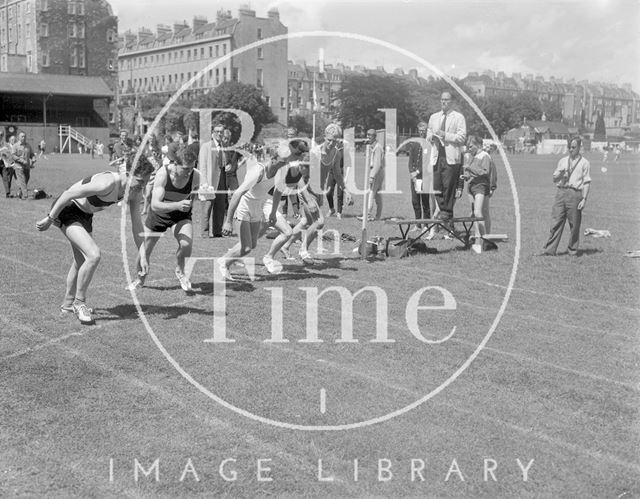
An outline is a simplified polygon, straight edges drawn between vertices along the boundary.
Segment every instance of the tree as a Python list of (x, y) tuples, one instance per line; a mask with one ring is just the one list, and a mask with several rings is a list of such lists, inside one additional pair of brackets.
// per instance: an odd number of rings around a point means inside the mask
[[(253, 139), (257, 136), (265, 124), (276, 122), (276, 117), (264, 100), (260, 90), (253, 85), (232, 81), (228, 81), (219, 85), (211, 92), (197, 98), (194, 107), (205, 108), (228, 108), (240, 110), (248, 113), (253, 120), (255, 128)], [(237, 116), (231, 113), (219, 113), (213, 118), (217, 122), (221, 122), (232, 130), (232, 140), (236, 140), (240, 133), (241, 126)]]
[(562, 121), (562, 110), (560, 104), (556, 101), (543, 101), (541, 104), (541, 108), (545, 115), (548, 121), (553, 121), (558, 122)]
[(515, 97), (510, 97), (512, 110), (514, 114), (513, 118), (518, 124), (522, 123), (523, 119), (532, 120), (539, 120), (542, 115), (542, 107), (540, 101), (535, 93), (531, 92), (524, 92)]
[(606, 130), (603, 113), (598, 110), (597, 117), (595, 122), (595, 126), (593, 140), (599, 142), (606, 141)]
[(308, 122), (308, 121), (304, 116), (300, 115), (296, 115), (289, 118), (288, 125), (290, 127), (295, 127), (299, 134), (311, 135), (312, 131), (312, 124)]
[(364, 75), (356, 74), (347, 76), (336, 96), (341, 101), (340, 119), (345, 127), (358, 126), (367, 129), (372, 128), (376, 129), (384, 127), (385, 123), (384, 114), (377, 110), (383, 108), (393, 108), (397, 110), (397, 125), (402, 128), (414, 128), (418, 120), (411, 102), (410, 95), (407, 84), (394, 75)]

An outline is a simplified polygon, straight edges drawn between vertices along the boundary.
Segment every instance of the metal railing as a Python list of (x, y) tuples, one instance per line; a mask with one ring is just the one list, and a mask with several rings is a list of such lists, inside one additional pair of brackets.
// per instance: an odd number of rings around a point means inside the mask
[(61, 153), (65, 151), (65, 148), (68, 148), (68, 153), (72, 153), (72, 140), (75, 140), (75, 143), (84, 147), (82, 148), (89, 148), (92, 144), (92, 140), (88, 138), (69, 125), (59, 125), (58, 130), (60, 149)]

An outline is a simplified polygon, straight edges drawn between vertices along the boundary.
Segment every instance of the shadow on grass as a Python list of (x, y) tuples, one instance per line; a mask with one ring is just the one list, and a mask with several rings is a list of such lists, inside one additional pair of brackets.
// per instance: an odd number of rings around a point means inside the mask
[[(165, 320), (175, 319), (183, 315), (188, 314), (211, 315), (211, 311), (187, 305), (141, 305), (142, 310), (145, 315), (163, 315)], [(108, 316), (102, 316), (102, 314), (98, 317), (100, 321), (118, 320), (127, 319), (138, 319), (138, 313), (134, 304), (121, 304), (110, 308), (99, 309), (99, 312), (105, 312), (109, 314)]]
[[(225, 287), (227, 291), (248, 292), (252, 292), (256, 290), (255, 287), (248, 277), (236, 277), (237, 280), (225, 282)], [(214, 283), (210, 281), (197, 283), (191, 283), (194, 290), (194, 294), (213, 294), (214, 287)]]
[(332, 257), (316, 259), (314, 265), (310, 267), (316, 270), (321, 270), (331, 268), (338, 268), (341, 270), (356, 271), (357, 269), (353, 267), (342, 267), (341, 262), (345, 261), (354, 260), (354, 258), (351, 258), (340, 255)]

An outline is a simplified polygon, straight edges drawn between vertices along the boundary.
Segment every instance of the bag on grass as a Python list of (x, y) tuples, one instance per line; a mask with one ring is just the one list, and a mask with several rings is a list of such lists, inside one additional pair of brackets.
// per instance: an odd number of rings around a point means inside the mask
[(411, 241), (409, 240), (398, 237), (392, 237), (387, 240), (386, 244), (386, 248), (385, 252), (388, 257), (393, 258), (401, 258), (409, 256), (409, 248)]
[(34, 189), (33, 194), (35, 200), (44, 199), (51, 197), (51, 195), (48, 195), (44, 189), (40, 187)]

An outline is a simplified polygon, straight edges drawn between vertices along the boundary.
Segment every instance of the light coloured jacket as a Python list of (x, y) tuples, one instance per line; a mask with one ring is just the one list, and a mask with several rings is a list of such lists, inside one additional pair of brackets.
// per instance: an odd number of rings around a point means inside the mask
[[(451, 165), (456, 164), (462, 164), (462, 149), (466, 140), (466, 122), (464, 116), (456, 111), (452, 110), (447, 113), (447, 117), (444, 141), (444, 145), (447, 163)], [(429, 119), (426, 139), (430, 142), (435, 132), (440, 130), (444, 112), (440, 111), (431, 115)], [(431, 154), (430, 163), (432, 166), (436, 164), (438, 156), (438, 147), (431, 147)]]
[(201, 175), (201, 185), (204, 184), (217, 188), (221, 172), (221, 168), (224, 168), (226, 161), (225, 152), (220, 153), (219, 150), (222, 146), (217, 146), (213, 141), (209, 141), (202, 144), (199, 151), (198, 168)]

